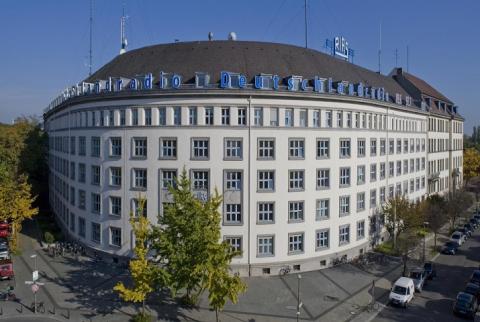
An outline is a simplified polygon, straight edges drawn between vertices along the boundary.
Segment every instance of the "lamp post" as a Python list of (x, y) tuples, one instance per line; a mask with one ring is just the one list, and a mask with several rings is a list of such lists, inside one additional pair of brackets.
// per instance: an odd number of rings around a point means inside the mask
[(300, 310), (301, 306), (302, 308), (303, 303), (300, 302), (300, 281), (302, 277), (299, 273), (297, 276), (297, 307), (296, 318), (297, 322), (299, 322)]
[[(424, 230), (423, 235), (423, 253), (422, 257), (424, 263), (425, 262), (426, 256), (426, 233)], [(426, 229), (426, 228), (429, 224), (429, 222), (425, 222), (423, 223), (424, 225), (424, 229)]]
[[(37, 262), (37, 256), (38, 255), (34, 254), (29, 257), (34, 258), (34, 272), (32, 275), (32, 279), (33, 285), (36, 285), (36, 281), (35, 276), (36, 275), (38, 279)], [(38, 313), (37, 312), (37, 307), (36, 303), (37, 303), (36, 299), (36, 295), (37, 291), (34, 291), (34, 314)]]

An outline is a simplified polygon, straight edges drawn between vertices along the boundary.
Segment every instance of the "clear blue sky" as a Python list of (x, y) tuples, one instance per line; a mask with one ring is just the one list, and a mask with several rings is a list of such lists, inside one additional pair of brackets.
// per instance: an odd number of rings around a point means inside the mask
[[(379, 28), (382, 23), (382, 73), (388, 73), (395, 65), (395, 49), (398, 48), (400, 66), (406, 67), (406, 46), (410, 50), (409, 71), (427, 81), (456, 103), (466, 119), (466, 132), (470, 133), (473, 125), (480, 124), (480, 108), (477, 97), (480, 81), (479, 44), (480, 26), (480, 0), (451, 1), (447, 0), (414, 0), (390, 1), (381, 0), (349, 1), (308, 0), (309, 47), (322, 50), (326, 38), (343, 35), (356, 51), (355, 63), (374, 70), (378, 69)], [(64, 88), (85, 78), (88, 73), (89, 27), (89, 0), (66, 1), (62, 0), (1, 0), (0, 5), (0, 122), (10, 122), (19, 115), (41, 115), (43, 108)], [(239, 39), (288, 43), (304, 46), (303, 0), (184, 1), (130, 0), (94, 0), (93, 69), (97, 69), (117, 55), (120, 47), (119, 23), (124, 1), (128, 15), (127, 34), (130, 49), (174, 41), (206, 40), (208, 32), (212, 30), (215, 39), (226, 39), (228, 31), (235, 31)]]

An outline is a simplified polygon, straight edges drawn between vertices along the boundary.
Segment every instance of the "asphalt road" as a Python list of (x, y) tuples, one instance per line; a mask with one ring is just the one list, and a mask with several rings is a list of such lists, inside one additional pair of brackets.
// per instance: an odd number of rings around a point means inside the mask
[[(433, 280), (428, 281), (421, 293), (415, 293), (415, 297), (410, 306), (406, 309), (390, 306), (386, 306), (373, 320), (374, 322), (403, 321), (439, 322), (466, 321), (453, 315), (452, 307), (456, 296), (458, 292), (463, 290), (473, 270), (479, 267), (480, 255), (480, 227), (472, 236), (469, 240), (460, 247), (460, 251), (454, 256), (441, 254), (435, 261), (437, 268), (437, 277)], [(474, 321), (480, 321), (480, 313), (478, 313)]]

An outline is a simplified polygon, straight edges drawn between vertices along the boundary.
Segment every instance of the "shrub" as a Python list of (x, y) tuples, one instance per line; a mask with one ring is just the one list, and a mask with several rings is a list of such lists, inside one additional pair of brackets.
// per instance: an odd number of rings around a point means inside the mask
[(134, 322), (152, 322), (153, 320), (152, 316), (147, 313), (141, 313), (143, 312), (139, 313), (134, 316), (133, 317), (131, 321)]
[(46, 233), (45, 231), (44, 238), (45, 242), (50, 245), (50, 244), (54, 243), (55, 239), (54, 235), (48, 231)]

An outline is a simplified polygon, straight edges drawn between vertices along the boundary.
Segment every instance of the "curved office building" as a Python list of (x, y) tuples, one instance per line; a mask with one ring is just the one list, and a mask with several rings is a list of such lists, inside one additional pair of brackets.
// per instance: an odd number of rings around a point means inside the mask
[(285, 264), (300, 272), (329, 266), (335, 258), (356, 256), (382, 240), (381, 204), (396, 194), (403, 194), (414, 200), (420, 200), (430, 193), (443, 193), (461, 184), (463, 120), (452, 102), (425, 82), (399, 69), (386, 76), (314, 50), (281, 44), (235, 41), (202, 41), (157, 45), (134, 50), (118, 56), (84, 81), (66, 90), (44, 111), (45, 127), (49, 134), (50, 200), (52, 208), (65, 232), (89, 247), (118, 257), (129, 256), (133, 247), (129, 216), (130, 212), (137, 214), (138, 196), (146, 196), (147, 204), (143, 214), (154, 223), (166, 204), (172, 201), (166, 188), (185, 167), (192, 183), (192, 188), (199, 198), (207, 198), (216, 187), (223, 194), (222, 217), (222, 237), (244, 253), (233, 261), (232, 269), (244, 275), (276, 274)]

